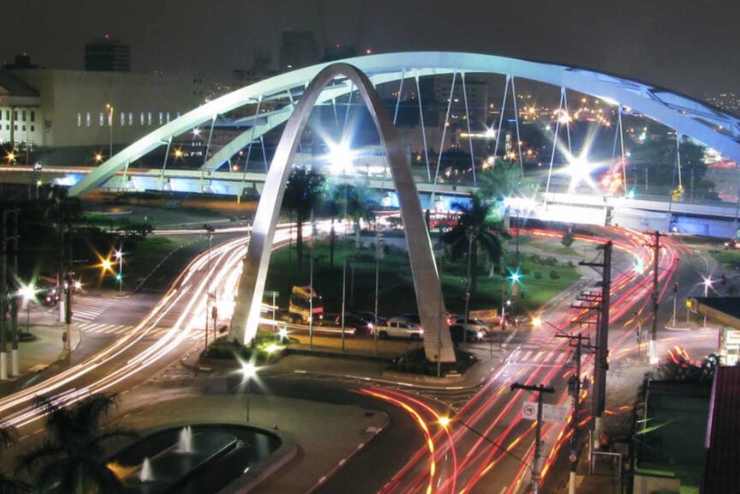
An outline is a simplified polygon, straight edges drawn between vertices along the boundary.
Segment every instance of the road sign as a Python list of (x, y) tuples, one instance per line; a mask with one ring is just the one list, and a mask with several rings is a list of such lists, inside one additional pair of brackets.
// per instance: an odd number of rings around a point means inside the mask
[[(542, 415), (544, 422), (565, 422), (570, 408), (566, 405), (562, 406), (543, 404)], [(522, 408), (522, 418), (529, 420), (537, 420), (537, 402), (524, 402)]]

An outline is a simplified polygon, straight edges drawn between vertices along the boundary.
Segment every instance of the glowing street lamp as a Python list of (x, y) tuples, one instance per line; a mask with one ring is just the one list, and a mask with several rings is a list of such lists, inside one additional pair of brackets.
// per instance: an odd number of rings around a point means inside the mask
[(448, 416), (440, 416), (438, 419), (438, 425), (443, 428), (446, 429), (451, 425), (452, 419)]
[(325, 158), (329, 165), (330, 171), (332, 174), (339, 175), (345, 174), (353, 169), (353, 161), (356, 153), (353, 151), (348, 143), (344, 141), (337, 143), (327, 139), (326, 143), (329, 149), (329, 151)]
[(96, 153), (94, 156), (94, 158), (95, 162), (100, 163), (103, 161), (103, 157), (102, 153)]
[(259, 369), (250, 361), (244, 361), (240, 360), (240, 368), (237, 372), (241, 375), (243, 384), (245, 384), (246, 417), (246, 423), (250, 422), (250, 393), (251, 381), (257, 378), (258, 372)]
[(195, 127), (192, 131), (193, 136), (196, 137), (200, 136), (201, 131), (200, 128)]
[(6, 155), (6, 159), (9, 165), (15, 162), (16, 160), (16, 155), (13, 151), (9, 151)]
[(179, 148), (178, 148), (174, 150), (174, 156), (176, 159), (180, 159), (183, 158), (184, 154), (184, 152)]
[(281, 343), (285, 342), (288, 338), (288, 332), (287, 328), (283, 327), (280, 327), (278, 331), (278, 336)]
[(516, 270), (512, 271), (510, 269), (510, 274), (508, 278), (512, 284), (512, 286), (521, 283), (522, 276), (518, 267)]
[(542, 320), (540, 316), (533, 316), (531, 320), (531, 324), (533, 328), (540, 328), (542, 325)]
[(33, 281), (32, 281), (27, 284), (21, 284), (18, 294), (22, 297), (23, 304), (25, 304), (27, 316), (26, 333), (30, 335), (30, 309), (31, 303), (36, 301), (36, 295), (38, 291)]

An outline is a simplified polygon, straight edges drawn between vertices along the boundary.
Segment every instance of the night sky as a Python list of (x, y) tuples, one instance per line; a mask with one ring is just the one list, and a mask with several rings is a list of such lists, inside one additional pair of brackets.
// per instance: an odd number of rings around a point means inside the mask
[(29, 52), (36, 63), (49, 67), (80, 69), (84, 42), (107, 33), (132, 45), (133, 70), (140, 71), (193, 72), (216, 78), (226, 77), (236, 68), (248, 68), (255, 52), (276, 56), (280, 30), (287, 28), (315, 30), (319, 43), (355, 44), (359, 49), (371, 48), (376, 52), (419, 49), (466, 50), (585, 66), (615, 73), (664, 86), (700, 98), (728, 90), (740, 95), (740, 0), (580, 0), (540, 1), (322, 0), (4, 0), (0, 33), (0, 59), (8, 61), (18, 52)]

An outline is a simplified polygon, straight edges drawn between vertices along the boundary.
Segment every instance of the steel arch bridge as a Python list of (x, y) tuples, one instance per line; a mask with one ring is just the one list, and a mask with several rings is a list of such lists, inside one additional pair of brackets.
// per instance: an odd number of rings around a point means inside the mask
[[(618, 107), (620, 116), (623, 108), (629, 108), (677, 131), (677, 135), (690, 137), (716, 150), (726, 157), (740, 163), (740, 120), (700, 102), (666, 90), (640, 82), (581, 68), (483, 54), (452, 52), (400, 52), (365, 56), (342, 60), (367, 74), (374, 85), (413, 79), (418, 84), (419, 77), (441, 75), (460, 77), (464, 87), (466, 73), (502, 74), (506, 76), (506, 90), (518, 79), (531, 80), (578, 92), (600, 98)], [(329, 64), (319, 64), (276, 76), (247, 86), (202, 105), (145, 136), (111, 157), (69, 190), (71, 196), (83, 194), (103, 184), (118, 172), (126, 170), (131, 163), (162, 146), (170, 147), (175, 137), (204, 124), (214, 126), (219, 116), (248, 105), (257, 105), (258, 111), (254, 117), (242, 119), (241, 124), (251, 126), (209, 157), (210, 137), (201, 173), (210, 175), (248, 145), (288, 120), (310, 81)], [(317, 104), (332, 102), (357, 90), (345, 79), (326, 86), (316, 101)], [(260, 104), (279, 98), (290, 100), (290, 105), (268, 113), (259, 113)], [(163, 168), (167, 165), (168, 148)]]

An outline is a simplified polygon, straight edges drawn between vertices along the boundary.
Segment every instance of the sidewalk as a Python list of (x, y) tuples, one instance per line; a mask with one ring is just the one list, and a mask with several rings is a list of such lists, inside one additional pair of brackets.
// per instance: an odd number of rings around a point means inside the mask
[[(64, 359), (62, 336), (65, 332), (65, 325), (60, 323), (52, 324), (44, 324), (38, 323), (31, 326), (30, 333), (37, 338), (31, 341), (19, 342), (18, 348), (20, 376), (11, 377), (5, 382), (0, 381), (0, 396), (6, 396), (30, 384), (38, 374), (50, 367), (51, 365)], [(78, 347), (81, 341), (81, 335), (73, 323), (71, 346), (73, 351)], [(10, 367), (10, 357), (11, 345), (9, 341), (8, 346), (8, 364)], [(19, 329), (25, 332), (26, 328), (25, 324), (19, 324)]]

